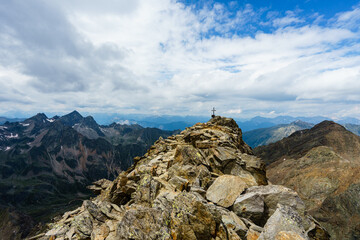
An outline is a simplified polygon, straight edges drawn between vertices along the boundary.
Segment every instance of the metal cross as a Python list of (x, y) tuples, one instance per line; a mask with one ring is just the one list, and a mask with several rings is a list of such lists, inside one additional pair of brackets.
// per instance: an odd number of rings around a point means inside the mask
[(212, 116), (214, 119), (215, 115), (215, 112), (216, 110), (214, 106), (213, 109), (211, 111), (213, 112)]

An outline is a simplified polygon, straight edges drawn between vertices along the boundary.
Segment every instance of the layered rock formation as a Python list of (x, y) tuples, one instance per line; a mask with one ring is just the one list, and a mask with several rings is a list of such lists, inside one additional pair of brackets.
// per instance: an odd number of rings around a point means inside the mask
[(243, 142), (241, 131), (233, 119), (216, 117), (205, 124), (199, 123), (177, 135), (164, 139), (160, 138), (144, 156), (134, 158), (135, 163), (126, 171), (121, 173), (114, 181), (100, 180), (90, 188), (99, 194), (96, 198), (84, 201), (81, 207), (66, 213), (62, 217), (50, 224), (48, 230), (36, 236), (32, 239), (161, 239), (289, 239), (328, 239), (327, 233), (305, 210), (305, 205), (295, 192), (285, 187), (274, 185), (268, 185), (263, 162), (252, 154), (250, 147)]
[(342, 126), (330, 121), (325, 121), (308, 130), (303, 130), (295, 133), (289, 137), (270, 145), (257, 148), (253, 151), (265, 161), (270, 164), (267, 168), (267, 175), (270, 181), (274, 184), (282, 184), (296, 191), (304, 201), (309, 212), (312, 215), (329, 231), (333, 239), (360, 239), (360, 208), (359, 204), (360, 200), (360, 137), (348, 131)]

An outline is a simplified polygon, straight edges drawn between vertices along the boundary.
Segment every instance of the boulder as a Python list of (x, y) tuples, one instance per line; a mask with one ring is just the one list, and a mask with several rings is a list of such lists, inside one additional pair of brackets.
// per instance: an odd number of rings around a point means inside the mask
[(216, 216), (214, 216), (208, 208), (206, 202), (199, 194), (183, 192), (176, 196), (172, 204), (171, 219), (170, 223), (171, 231), (171, 236), (175, 239), (182, 239), (186, 240), (197, 239), (211, 239), (215, 235), (216, 231)]
[(117, 239), (142, 239), (146, 240), (151, 239), (171, 239), (169, 230), (168, 225), (169, 220), (167, 215), (162, 210), (151, 208), (139, 207), (136, 209), (132, 209), (127, 211), (122, 219), (117, 226), (116, 233)]
[(277, 204), (280, 204), (290, 206), (297, 210), (299, 214), (304, 215), (305, 205), (296, 192), (290, 189), (280, 185), (267, 185), (263, 186), (256, 186), (248, 188), (245, 193), (238, 197), (241, 199), (246, 199), (249, 197), (260, 196), (264, 199), (264, 203), (268, 212), (268, 218), (274, 213), (277, 208)]
[(79, 239), (89, 239), (93, 229), (93, 224), (91, 215), (86, 211), (74, 217), (71, 226), (74, 227), (76, 235), (80, 238)]
[(289, 206), (278, 204), (276, 211), (271, 216), (266, 223), (264, 227), (264, 231), (259, 236), (258, 240), (263, 240), (288, 239), (285, 237), (291, 236), (295, 237), (289, 239), (310, 239), (306, 236), (306, 232), (302, 223), (303, 222), (302, 218), (294, 208)]
[[(226, 227), (229, 232), (233, 232), (239, 237), (244, 238), (248, 230), (247, 226), (245, 224), (234, 212), (230, 211), (226, 213), (228, 214), (223, 214), (222, 217), (222, 221)], [(235, 238), (233, 233), (233, 238)]]
[(211, 201), (221, 206), (226, 208), (232, 206), (237, 197), (247, 188), (249, 187), (248, 180), (238, 176), (228, 175), (219, 176), (209, 188), (206, 193), (206, 198)]
[(263, 226), (264, 225), (266, 220), (264, 217), (265, 213), (265, 209), (264, 196), (260, 195), (256, 193), (246, 193), (248, 194), (243, 194), (238, 197), (235, 201), (233, 205), (232, 209), (234, 213), (241, 217), (247, 218), (254, 222), (255, 224)]

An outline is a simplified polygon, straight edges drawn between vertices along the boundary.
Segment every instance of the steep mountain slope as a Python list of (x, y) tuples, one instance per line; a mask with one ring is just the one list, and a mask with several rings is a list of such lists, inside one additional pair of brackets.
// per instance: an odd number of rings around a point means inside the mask
[(57, 204), (65, 205), (70, 201), (90, 193), (84, 188), (93, 181), (102, 178), (114, 178), (120, 171), (120, 160), (115, 160), (113, 146), (104, 139), (89, 139), (80, 134), (72, 128), (64, 125), (58, 121), (52, 121), (41, 113), (21, 123), (10, 123), (0, 127), (0, 164), (1, 168), (0, 177), (1, 181), (0, 204), (4, 206), (13, 206), (35, 217), (40, 217), (44, 214), (48, 214), (47, 209), (54, 209)]
[(325, 121), (310, 129), (299, 131), (280, 141), (266, 146), (259, 147), (254, 149), (256, 155), (263, 158), (269, 165), (267, 168), (267, 175), (270, 181), (275, 184), (282, 184), (295, 190), (305, 201), (310, 213), (322, 223), (332, 235), (334, 239), (360, 239), (360, 206), (359, 208), (360, 197), (359, 193), (360, 187), (360, 138), (347, 130), (342, 126), (333, 122)]
[(360, 136), (360, 125), (352, 124), (343, 124), (344, 127), (349, 131), (350, 131), (355, 134), (359, 136)]
[(216, 117), (205, 124), (199, 123), (177, 135), (164, 139), (159, 139), (144, 156), (135, 158), (135, 164), (126, 171), (121, 173), (113, 182), (106, 180), (97, 181), (91, 188), (100, 195), (94, 199), (84, 201), (82, 206), (70, 212), (65, 213), (58, 221), (48, 225), (49, 229), (32, 239), (52, 239), (173, 239), (194, 240), (211, 239), (215, 240), (256, 239), (311, 239), (324, 240), (330, 238), (325, 230), (306, 212), (304, 204), (295, 192), (282, 186), (274, 185), (267, 185), (263, 162), (252, 154), (252, 150), (242, 139), (242, 134), (235, 121), (227, 118)]
[(270, 144), (280, 140), (291, 135), (293, 133), (299, 130), (308, 129), (314, 126), (313, 124), (304, 122), (298, 120), (289, 124), (284, 124), (278, 125), (268, 128), (262, 128), (246, 132), (244, 132), (243, 137), (246, 143), (253, 148), (258, 146)]
[[(133, 162), (134, 157), (145, 153), (151, 145), (160, 137), (166, 137), (174, 133), (157, 129), (143, 128), (137, 125), (130, 126), (115, 124), (100, 127), (91, 116), (85, 118), (75, 111), (62, 117), (49, 118), (44, 114), (38, 114), (22, 122), (7, 123), (0, 127), (0, 209), (11, 208), (6, 216), (29, 215), (37, 221), (46, 220), (57, 212), (66, 210), (81, 202), (79, 200), (89, 197), (91, 192), (85, 188), (92, 182), (102, 178), (113, 179), (124, 169), (128, 168)], [(12, 214), (18, 211), (22, 213)]]

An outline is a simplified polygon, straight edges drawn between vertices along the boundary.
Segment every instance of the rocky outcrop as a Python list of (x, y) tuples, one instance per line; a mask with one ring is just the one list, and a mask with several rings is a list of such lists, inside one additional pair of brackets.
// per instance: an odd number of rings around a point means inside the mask
[[(233, 119), (216, 117), (203, 124), (199, 123), (177, 135), (164, 139), (160, 138), (144, 156), (134, 158), (135, 164), (120, 175), (111, 183), (104, 181), (98, 182), (92, 187), (99, 195), (94, 199), (85, 201), (81, 207), (71, 212), (65, 213), (61, 219), (48, 225), (49, 229), (35, 237), (33, 239), (137, 239), (247, 239), (328, 239), (326, 231), (305, 212), (304, 204), (294, 191), (280, 186), (268, 185), (264, 165), (261, 160), (253, 155), (251, 149), (243, 142), (241, 131)], [(277, 221), (287, 223), (281, 227)], [(256, 199), (256, 202), (246, 201), (250, 199)], [(314, 231), (318, 233), (315, 238)]]

